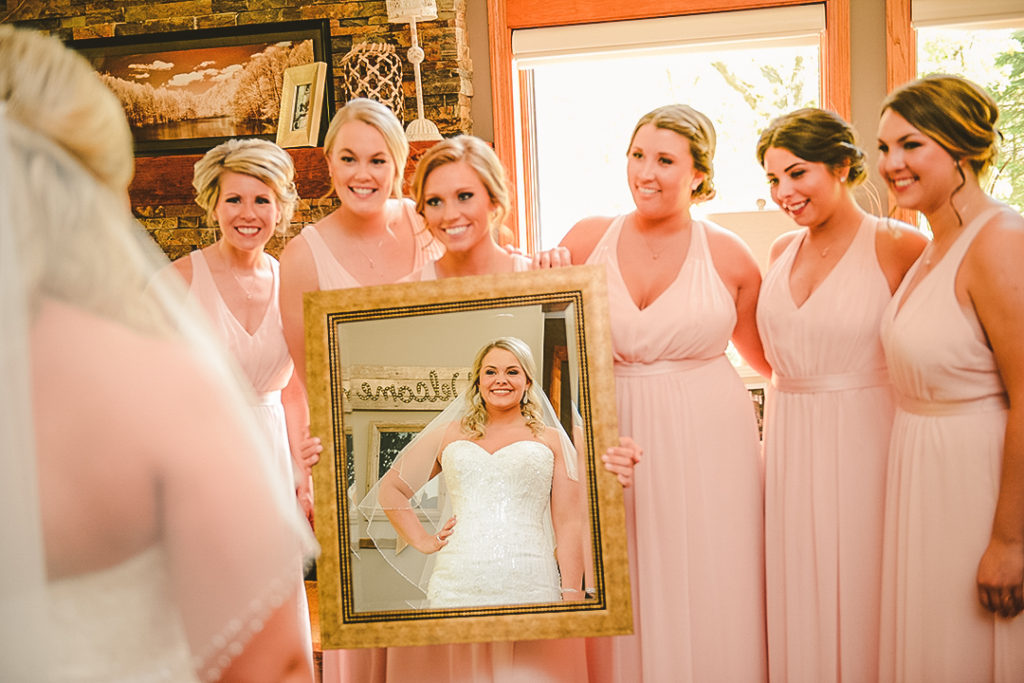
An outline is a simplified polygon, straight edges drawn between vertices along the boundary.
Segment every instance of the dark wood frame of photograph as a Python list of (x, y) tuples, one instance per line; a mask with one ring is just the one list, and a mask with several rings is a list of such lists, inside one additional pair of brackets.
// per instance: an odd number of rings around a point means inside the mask
[(326, 65), (318, 138), (325, 132), (334, 108), (333, 80), (331, 72), (329, 22), (325, 19), (310, 20), (68, 41), (68, 46), (83, 54), (123, 102), (132, 129), (136, 156), (201, 153), (232, 137), (256, 137), (275, 140), (281, 108), (284, 71), (291, 67), (319, 61)]

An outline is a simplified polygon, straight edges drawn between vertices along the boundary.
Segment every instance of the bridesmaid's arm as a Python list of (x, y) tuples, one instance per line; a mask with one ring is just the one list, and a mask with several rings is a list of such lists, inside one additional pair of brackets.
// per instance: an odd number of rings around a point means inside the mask
[(294, 371), (288, 383), (282, 391), (282, 404), (284, 409), (290, 449), (294, 463), (308, 474), (311, 469), (320, 459), (320, 454), (323, 449), (319, 437), (311, 437), (309, 430), (308, 417), (309, 413), (305, 401), (306, 397), (301, 383)]
[(618, 445), (609, 447), (602, 456), (602, 461), (606, 470), (616, 475), (621, 485), (625, 488), (632, 487), (634, 480), (634, 468), (642, 460), (643, 449), (629, 437), (620, 436)]
[(311, 251), (304, 238), (300, 235), (290, 240), (280, 257), (280, 277), (279, 300), (285, 339), (295, 367), (294, 372), (305, 397), (305, 337), (303, 307), (303, 293), (311, 291), (317, 291), (319, 287), (316, 268)]
[(759, 268), (751, 250), (736, 234), (714, 225), (705, 223), (708, 227), (707, 238), (715, 268), (723, 282), (733, 295), (736, 305), (737, 322), (732, 335), (732, 342), (745, 360), (756, 372), (765, 377), (771, 377), (771, 368), (766, 359), (756, 323), (756, 311), (761, 281)]
[(977, 582), (979, 600), (986, 609), (1006, 618), (1016, 617), (1024, 608), (1024, 460), (1024, 343), (1024, 272), (1018, 267), (1024, 255), (1024, 218), (1007, 211), (999, 215), (978, 236), (967, 253), (959, 278), (966, 287), (966, 292), (978, 315), (996, 359), (999, 371), (1009, 398), (1009, 412), (1005, 436), (999, 491), (990, 540), (979, 564)]
[(279, 302), (285, 340), (294, 364), (293, 374), (282, 396), (293, 462), (298, 468), (295, 484), (296, 494), (308, 519), (312, 522), (313, 504), (311, 478), (311, 464), (307, 466), (296, 458), (296, 446), (301, 451), (308, 444), (305, 440), (309, 434), (309, 413), (305, 382), (305, 361), (304, 346), (305, 338), (302, 297), (305, 292), (318, 290), (318, 285), (315, 264), (308, 246), (301, 235), (292, 239), (281, 254), (279, 270), (280, 274)]
[(320, 454), (323, 449), (320, 439), (309, 434), (309, 414), (304, 390), (294, 371), (288, 384), (282, 391), (282, 405), (284, 409), (286, 426), (293, 473), (296, 497), (307, 519), (313, 524), (313, 500), (311, 476), (311, 469), (320, 459)]
[(876, 253), (879, 264), (887, 280), (891, 293), (895, 293), (907, 272), (920, 255), (928, 243), (926, 236), (915, 228), (900, 222), (890, 220), (879, 228), (876, 235)]
[(573, 265), (571, 252), (565, 247), (560, 245), (555, 248), (538, 252), (532, 256), (531, 269), (536, 270), (541, 269), (558, 268)]

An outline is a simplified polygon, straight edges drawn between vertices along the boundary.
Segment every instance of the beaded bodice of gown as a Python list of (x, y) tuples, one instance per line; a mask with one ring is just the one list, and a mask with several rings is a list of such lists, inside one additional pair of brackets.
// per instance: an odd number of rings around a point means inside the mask
[(560, 601), (560, 586), (550, 526), (550, 500), (554, 460), (553, 452), (544, 444), (534, 441), (517, 441), (490, 453), (471, 440), (457, 440), (447, 445), (441, 455), (441, 462), (457, 523), (446, 547), (439, 551), (428, 585), (427, 596), (430, 607), (472, 606)]
[(93, 682), (99, 683), (167, 681), (177, 683), (196, 681), (182, 625), (174, 610), (171, 589), (166, 571), (167, 561), (160, 546), (153, 547), (113, 567), (52, 582), (48, 586), (53, 647), (49, 651), (47, 662), (41, 664), (45, 671), (44, 680)]

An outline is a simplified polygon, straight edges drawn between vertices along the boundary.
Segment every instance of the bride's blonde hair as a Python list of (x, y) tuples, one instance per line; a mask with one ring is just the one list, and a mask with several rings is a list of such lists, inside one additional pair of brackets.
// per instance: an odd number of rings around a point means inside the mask
[(473, 363), (467, 397), (469, 408), (461, 423), (463, 430), (474, 438), (482, 438), (486, 431), (487, 415), (486, 406), (479, 389), (480, 373), (484, 357), (493, 349), (500, 348), (513, 354), (523, 369), (527, 380), (527, 385), (520, 406), (520, 411), (531, 431), (538, 437), (542, 436), (546, 430), (536, 393), (536, 367), (530, 347), (523, 341), (514, 337), (500, 337), (484, 345), (477, 354)]
[(58, 39), (28, 30), (0, 24), (0, 115), (5, 117), (9, 128), (12, 177), (3, 180), (19, 201), (11, 203), (11, 230), (19, 247), (20, 266), (30, 310), (41, 295), (70, 303), (106, 317), (146, 329), (162, 329), (164, 322), (146, 289), (150, 277), (165, 260), (152, 242), (140, 246), (137, 235), (141, 231), (130, 212), (128, 187), (134, 168), (131, 134), (120, 102), (81, 55), (66, 48)]

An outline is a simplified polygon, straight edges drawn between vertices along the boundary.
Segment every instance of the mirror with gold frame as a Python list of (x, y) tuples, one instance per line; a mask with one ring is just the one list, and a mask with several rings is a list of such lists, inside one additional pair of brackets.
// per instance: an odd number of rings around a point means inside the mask
[[(307, 380), (312, 432), (323, 440), (324, 453), (314, 469), (315, 525), (322, 552), (317, 564), (320, 637), (324, 649), (612, 635), (632, 632), (622, 490), (615, 477), (602, 468), (598, 455), (618, 440), (604, 269), (595, 265), (559, 269), (306, 293), (305, 302)], [(499, 336), (516, 336), (530, 345), (544, 390), (579, 452), (580, 478), (585, 490), (585, 552), (588, 593), (586, 600), (439, 609), (426, 606), (416, 586), (404, 577), (403, 563), (419, 562), (420, 553), (406, 544), (385, 519), (362, 514), (359, 503), (388, 468), (401, 448), (468, 385), (473, 356), (485, 343)], [(442, 477), (435, 477), (417, 495), (417, 513), (435, 523), (448, 495)]]

